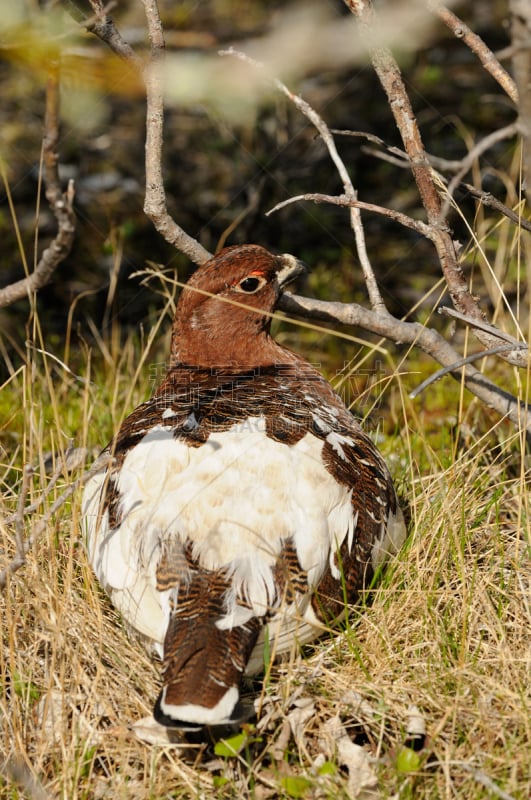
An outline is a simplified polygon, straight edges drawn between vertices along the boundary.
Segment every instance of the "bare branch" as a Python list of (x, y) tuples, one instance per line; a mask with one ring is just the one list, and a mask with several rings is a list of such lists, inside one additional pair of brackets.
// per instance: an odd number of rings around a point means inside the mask
[(445, 217), (447, 216), (453, 195), (463, 178), (469, 171), (472, 167), (475, 161), (485, 152), (497, 143), (518, 134), (518, 127), (516, 122), (493, 132), (479, 141), (467, 154), (461, 161), (461, 165), (448, 185), (447, 193), (441, 213)]
[[(92, 467), (67, 487), (63, 493), (53, 502), (46, 512), (33, 526), (29, 535), (19, 541), (19, 511), (17, 507), (16, 532), (17, 549), (15, 556), (0, 573), (0, 591), (5, 588), (9, 577), (25, 564), (27, 554), (45, 531), (47, 525), (52, 517), (76, 491), (88, 481), (94, 475), (106, 467), (113, 460), (111, 455), (104, 453), (93, 463)], [(49, 491), (45, 490), (38, 504), (49, 495)], [(22, 490), (21, 495), (22, 501), (19, 497), (19, 505), (25, 501)], [(26, 467), (24, 477), (26, 475)]]
[[(429, 386), (447, 374), (456, 371), (461, 367), (490, 355), (496, 355), (504, 351), (513, 348), (514, 344), (498, 345), (497, 347), (481, 351), (462, 358), (453, 364), (442, 368), (421, 383), (418, 387), (411, 391), (409, 395), (411, 399), (415, 398), (425, 390)], [(525, 343), (519, 346), (525, 348)]]
[(143, 61), (123, 38), (108, 13), (118, 4), (113, 2), (105, 4), (99, 0), (88, 0), (93, 11), (93, 16), (87, 19), (83, 3), (78, 0), (66, 0), (67, 10), (76, 21), (89, 32), (95, 35), (123, 60), (133, 64), (141, 74), (143, 67)]
[(432, 238), (432, 228), (423, 222), (412, 218), (400, 212), (377, 205), (356, 200), (347, 195), (333, 196), (317, 193), (309, 193), (289, 198), (276, 204), (273, 208), (266, 212), (266, 217), (285, 207), (295, 202), (304, 201), (311, 201), (317, 203), (327, 203), (340, 206), (355, 207), (361, 209), (388, 217), (408, 228), (414, 230), (430, 239)]
[(33, 272), (22, 279), (0, 290), (0, 307), (5, 307), (20, 299), (30, 296), (48, 283), (54, 271), (69, 253), (74, 239), (75, 231), (75, 218), (73, 210), (74, 187), (71, 181), (65, 194), (61, 191), (58, 168), (59, 114), (59, 67), (53, 64), (49, 73), (46, 90), (46, 104), (43, 145), (43, 158), (45, 169), (44, 181), (46, 197), (57, 222), (58, 228), (56, 236), (43, 253)]
[[(354, 200), (358, 198), (348, 172), (337, 150), (332, 133), (324, 121), (310, 105), (299, 95), (294, 94), (283, 82), (275, 78), (273, 83), (312, 123), (318, 131), (325, 145), (342, 181), (345, 194)], [(364, 232), (358, 208), (352, 204), (350, 214), (351, 224), (355, 237), (357, 252), (364, 276), (370, 303), (375, 310), (385, 309), (385, 304), (381, 295), (378, 285), (366, 248)], [(241, 52), (231, 49), (224, 51), (220, 51), (220, 55), (233, 56), (249, 64), (255, 69), (263, 70), (263, 65)]]
[[(516, 123), (512, 123), (482, 138), (461, 160), (450, 160), (426, 153), (430, 165), (436, 169), (446, 172), (460, 173), (460, 179), (469, 171), (473, 164), (482, 154), (500, 141), (518, 134), (518, 127)], [(385, 148), (386, 152), (382, 153), (374, 148), (364, 146), (362, 149), (366, 152), (401, 168), (412, 168), (407, 153), (395, 146), (388, 146), (378, 137), (368, 133), (333, 129), (332, 132), (338, 135), (356, 137), (362, 137), (373, 143)]]
[(462, 39), (472, 52), (476, 54), (487, 72), (495, 79), (514, 103), (518, 105), (518, 91), (515, 83), (496, 57), (479, 36), (468, 27), (463, 21), (447, 8), (435, 2), (431, 4), (435, 12), (457, 38)]
[(144, 206), (144, 211), (164, 239), (190, 258), (195, 264), (201, 264), (212, 256), (199, 242), (184, 231), (173, 219), (167, 211), (166, 197), (162, 172), (162, 158), (164, 107), (162, 68), (164, 62), (165, 46), (162, 26), (156, 0), (142, 0), (147, 22), (151, 48), (150, 59), (147, 66), (123, 38), (110, 17), (102, 0), (89, 0), (94, 13), (94, 19), (83, 21), (84, 26), (96, 35), (124, 60), (134, 65), (139, 71), (145, 83), (147, 99), (146, 130), (146, 188)]
[(474, 328), (479, 328), (500, 338), (505, 340), (516, 348), (520, 349), (527, 347), (527, 343), (518, 341), (512, 336), (485, 322), (471, 318), (453, 309), (446, 306), (443, 306), (438, 309), (439, 314), (457, 319)]
[[(432, 229), (431, 239), (436, 247), (442, 270), (455, 308), (470, 317), (485, 321), (485, 316), (469, 289), (468, 283), (458, 262), (455, 246), (442, 214), (441, 202), (415, 116), (397, 62), (387, 48), (376, 46), (370, 47), (373, 66), (388, 98), (389, 104), (401, 135), (422, 202), (427, 214), (428, 222)], [(371, 0), (343, 0), (359, 19), (369, 43), (375, 42), (374, 23), (375, 14)], [(529, 359), (528, 351), (512, 351), (501, 356), (511, 364), (521, 367), (527, 367)], [(486, 348), (496, 347), (500, 342), (499, 338), (477, 328), (474, 333)]]
[(526, 219), (504, 204), (488, 192), (484, 192), (469, 184), (465, 184), (466, 189), (484, 205), (493, 208), (501, 213), (517, 225), (527, 231), (531, 231), (531, 222)]
[(147, 99), (146, 135), (146, 191), (144, 211), (164, 239), (190, 258), (195, 264), (201, 264), (212, 256), (199, 242), (184, 231), (172, 218), (167, 211), (166, 200), (162, 171), (162, 149), (164, 110), (162, 80), (162, 68), (165, 47), (162, 26), (156, 0), (142, 0), (144, 6), (151, 46), (151, 60), (145, 72)]
[(112, 4), (105, 5), (101, 0), (89, 0), (94, 13), (94, 17), (82, 23), (86, 29), (94, 34), (110, 47), (110, 49), (122, 59), (135, 65), (141, 73), (143, 66), (143, 61), (123, 38), (108, 13)]
[(461, 355), (435, 330), (425, 327), (419, 323), (400, 320), (389, 313), (376, 312), (353, 303), (348, 304), (325, 301), (287, 294), (282, 297), (280, 308), (288, 313), (325, 321), (360, 327), (400, 344), (407, 344), (418, 347), (443, 366), (448, 367), (456, 379), (463, 377), (467, 388), (483, 402), (502, 416), (507, 417), (519, 428), (524, 428), (531, 433), (531, 407), (521, 402), (509, 393), (494, 384), (480, 372), (469, 364), (456, 369), (455, 364), (461, 360)]

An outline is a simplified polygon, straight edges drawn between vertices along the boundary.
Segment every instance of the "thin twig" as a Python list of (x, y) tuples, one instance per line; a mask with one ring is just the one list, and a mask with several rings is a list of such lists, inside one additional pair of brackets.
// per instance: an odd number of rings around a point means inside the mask
[(64, 504), (69, 498), (95, 474), (105, 468), (112, 460), (112, 456), (106, 453), (104, 453), (97, 459), (89, 470), (68, 486), (65, 490), (52, 504), (47, 511), (33, 526), (29, 535), (23, 541), (22, 550), (19, 554), (17, 546), (17, 552), (15, 556), (0, 573), (0, 591), (5, 588), (9, 577), (13, 574), (25, 564), (27, 554), (38, 540), (45, 530), (51, 518)]
[[(455, 372), (462, 367), (472, 363), (484, 357), (492, 355), (496, 355), (515, 346), (512, 342), (511, 344), (502, 345), (475, 353), (462, 358), (450, 365), (443, 367), (425, 380), (416, 388), (409, 393), (409, 397), (413, 399), (423, 392), (427, 387), (441, 378), (448, 373)], [(527, 344), (521, 344), (520, 348), (526, 348)]]
[(80, 8), (77, 0), (68, 0), (67, 5), (71, 14), (85, 29), (98, 37), (117, 55), (123, 60), (135, 65), (141, 73), (143, 68), (143, 61), (123, 38), (108, 12), (116, 6), (115, 2), (105, 4), (99, 0), (89, 0), (93, 13), (92, 17), (86, 18), (84, 8)]
[(483, 321), (477, 320), (461, 313), (447, 306), (442, 306), (438, 309), (438, 313), (457, 319), (474, 328), (478, 328), (491, 333), (499, 338), (503, 339), (517, 348), (523, 348), (528, 346), (525, 342), (520, 342), (512, 336), (489, 324)]
[(468, 153), (462, 160), (461, 166), (448, 185), (447, 192), (441, 211), (442, 215), (446, 218), (451, 206), (451, 198), (465, 176), (472, 167), (475, 161), (487, 150), (499, 142), (517, 135), (518, 133), (518, 127), (517, 123), (513, 123), (493, 132), (479, 141)]
[[(447, 190), (449, 197), (453, 195), (458, 183), (473, 165), (473, 161), (478, 158), (488, 149), (497, 143), (518, 133), (517, 123), (512, 123), (480, 140), (462, 160), (449, 160), (427, 153), (428, 160), (432, 167), (443, 172), (458, 173), (458, 178), (452, 179)], [(366, 136), (368, 140), (385, 147), (385, 152), (366, 146), (361, 147), (362, 151), (402, 169), (411, 168), (411, 164), (406, 153), (398, 148), (386, 146), (374, 136), (346, 130), (333, 130), (337, 135), (354, 136)], [(483, 205), (493, 208), (524, 229), (531, 232), (531, 222), (521, 216), (487, 192), (480, 190), (468, 183), (460, 183), (468, 192), (481, 201)], [(446, 216), (448, 210), (449, 198), (447, 198), (442, 212)]]
[[(295, 94), (279, 79), (273, 78), (273, 83), (317, 129), (341, 178), (345, 194), (353, 200), (357, 200), (357, 193), (353, 185), (349, 174), (337, 150), (333, 135), (324, 121), (310, 105), (299, 95)], [(367, 252), (363, 227), (358, 207), (351, 205), (350, 210), (350, 219), (355, 238), (358, 257), (360, 261), (371, 306), (376, 311), (385, 310), (385, 305)], [(240, 51), (231, 48), (219, 52), (223, 56), (233, 56), (259, 70), (263, 70), (263, 65)]]
[[(411, 164), (405, 151), (393, 145), (388, 145), (379, 137), (370, 133), (357, 131), (353, 131), (346, 129), (331, 129), (333, 134), (344, 136), (362, 138), (379, 146), (385, 148), (385, 154), (371, 147), (362, 146), (362, 151), (368, 153), (388, 162), (403, 168), (411, 168)], [(431, 165), (437, 169), (449, 171), (456, 171), (460, 169), (463, 163), (462, 159), (458, 160), (451, 160), (439, 157), (429, 153), (425, 153)]]
[(43, 158), (45, 169), (44, 181), (46, 197), (57, 222), (58, 229), (55, 237), (49, 246), (44, 251), (33, 272), (22, 279), (0, 290), (0, 307), (5, 307), (36, 292), (49, 282), (54, 271), (70, 252), (75, 234), (75, 218), (73, 210), (74, 188), (73, 181), (69, 182), (67, 190), (64, 194), (61, 189), (58, 168), (59, 117), (59, 65), (51, 64), (46, 90), (46, 103), (43, 145)]
[(142, 0), (145, 11), (151, 48), (149, 62), (146, 64), (123, 38), (107, 11), (108, 7), (100, 0), (89, 0), (94, 13), (94, 18), (83, 20), (82, 24), (109, 46), (111, 50), (124, 60), (134, 65), (141, 75), (145, 83), (147, 100), (145, 153), (146, 183), (144, 211), (164, 239), (190, 258), (196, 264), (202, 264), (212, 256), (199, 242), (184, 231), (173, 219), (168, 212), (162, 172), (162, 154), (164, 111), (162, 68), (164, 62), (165, 46), (162, 26), (156, 0)]
[(526, 230), (531, 232), (531, 222), (520, 215), (489, 193), (479, 190), (475, 187), (469, 184), (464, 184), (467, 190), (485, 206), (493, 208), (501, 213), (517, 225)]
[[(478, 159), (482, 154), (500, 141), (515, 136), (518, 132), (518, 127), (516, 123), (512, 123), (488, 135), (482, 139), (461, 159), (449, 160), (426, 152), (427, 159), (432, 167), (443, 172), (459, 173), (459, 180), (468, 172), (473, 165), (474, 160)], [(411, 168), (411, 163), (406, 152), (395, 146), (386, 145), (379, 137), (369, 133), (336, 129), (332, 129), (332, 133), (343, 136), (359, 137), (385, 148), (385, 153), (368, 146), (362, 146), (362, 151), (368, 153), (401, 168)]]
[(280, 202), (266, 212), (266, 216), (268, 216), (292, 203), (302, 201), (311, 201), (317, 203), (327, 203), (340, 206), (355, 207), (387, 217), (431, 239), (433, 233), (431, 227), (424, 223), (400, 212), (377, 205), (353, 199), (350, 195), (345, 195), (334, 196), (317, 193), (306, 193), (308, 194), (299, 195), (292, 197)]
[(434, 11), (453, 33), (457, 38), (462, 39), (469, 49), (477, 55), (483, 67), (498, 83), (516, 105), (519, 100), (517, 86), (507, 71), (503, 68), (495, 55), (479, 36), (468, 27), (463, 21), (447, 8), (433, 2)]
[[(21, 518), (35, 512), (49, 497), (61, 475), (70, 468), (69, 461), (72, 455), (77, 455), (79, 448), (68, 447), (64, 454), (64, 459), (58, 463), (52, 475), (45, 488), (35, 501), (25, 507), (23, 504), (20, 511), (20, 504), (25, 501), (28, 491), (24, 491), (24, 485), (25, 473), (27, 470), (30, 476), (35, 472), (35, 467), (27, 464), (24, 468), (22, 487), (19, 496), (17, 507), (17, 511), (4, 519), (4, 523), (8, 525), (13, 523), (17, 526), (17, 518)], [(86, 456), (86, 449), (81, 452)]]
[(14, 515), (16, 546), (16, 556), (24, 561), (25, 554), (24, 549), (25, 534), (24, 525), (25, 504), (28, 494), (33, 473), (33, 467), (30, 465), (25, 465), (23, 469), (22, 484), (18, 498), (16, 511)]
[(126, 61), (134, 64), (141, 69), (143, 65), (142, 59), (136, 53), (128, 43), (124, 40), (112, 19), (107, 12), (107, 7), (99, 0), (89, 0), (94, 11), (95, 17), (93, 22), (89, 21), (86, 27), (108, 45), (114, 53)]
[(164, 110), (162, 79), (162, 67), (164, 60), (165, 45), (162, 26), (156, 0), (142, 0), (144, 6), (151, 46), (151, 55), (150, 62), (145, 71), (147, 102), (146, 129), (146, 192), (144, 206), (144, 211), (164, 239), (190, 258), (195, 264), (202, 264), (212, 256), (196, 239), (185, 232), (173, 219), (167, 211), (166, 198), (162, 173), (162, 153)]
[(531, 12), (529, 0), (510, 0), (509, 5), (511, 16), (511, 36), (514, 49), (512, 57), (512, 70), (519, 95), (518, 114), (518, 125), (523, 147), (522, 157), (525, 180), (525, 190), (527, 201), (531, 206), (531, 93), (529, 89), (531, 70), (531, 50), (529, 44), (531, 37)]

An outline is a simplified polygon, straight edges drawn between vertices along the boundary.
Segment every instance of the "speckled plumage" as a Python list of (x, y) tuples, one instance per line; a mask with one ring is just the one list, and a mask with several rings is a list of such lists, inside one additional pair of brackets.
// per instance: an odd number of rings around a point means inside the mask
[(155, 645), (163, 660), (163, 687), (154, 712), (162, 722), (189, 727), (220, 724), (235, 718), (242, 674), (257, 672), (263, 665), (263, 633), (268, 626), (270, 650), (279, 653), (317, 637), (371, 581), (377, 567), (401, 546), (406, 533), (389, 472), (376, 447), (322, 376), (305, 360), (277, 344), (269, 335), (270, 316), (285, 282), (300, 270), (292, 257), (275, 257), (256, 245), (230, 247), (198, 269), (181, 295), (175, 317), (169, 373), (153, 397), (128, 416), (108, 449), (114, 454), (113, 467), (97, 475), (85, 489), (83, 506), (88, 553), (97, 576), (128, 623)]

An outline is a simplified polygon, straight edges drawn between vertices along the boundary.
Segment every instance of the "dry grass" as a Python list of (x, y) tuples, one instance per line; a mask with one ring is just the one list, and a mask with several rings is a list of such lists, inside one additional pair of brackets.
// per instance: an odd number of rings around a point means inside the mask
[[(411, 536), (399, 559), (389, 568), (365, 608), (354, 611), (344, 631), (324, 641), (295, 662), (274, 667), (264, 686), (261, 728), (251, 732), (240, 754), (232, 758), (200, 747), (152, 746), (138, 742), (129, 725), (149, 713), (158, 687), (158, 665), (151, 662), (140, 644), (128, 637), (91, 574), (79, 536), (79, 496), (63, 506), (29, 554), (27, 564), (13, 576), (0, 600), (2, 615), (0, 737), (3, 768), (0, 796), (38, 798), (353, 797), (364, 773), (374, 793), (360, 792), (359, 797), (441, 798), (528, 797), (530, 793), (530, 600), (529, 515), (524, 444), (510, 427), (496, 421), (487, 424), (483, 410), (450, 390), (450, 378), (430, 393), (432, 406), (418, 411), (405, 400), (407, 377), (393, 379), (386, 418), (395, 416), (396, 431), (381, 442), (412, 515)], [(116, 330), (96, 357), (96, 370), (77, 362), (73, 372), (83, 372), (89, 381), (74, 377), (52, 359), (30, 349), (26, 364), (0, 391), (6, 422), (1, 434), (2, 519), (14, 511), (24, 461), (36, 465), (29, 501), (36, 498), (51, 478), (45, 452), (59, 458), (70, 438), (92, 450), (104, 444), (124, 413), (148, 394), (154, 352), (129, 340), (122, 347)], [(411, 706), (416, 706), (428, 729), (424, 748), (412, 754), (408, 723)], [(13, 556), (15, 545), (13, 525), (1, 524), (1, 566)], [(345, 733), (348, 741), (369, 756), (357, 771), (345, 754)], [(45, 504), (52, 503), (77, 473), (63, 475)], [(42, 513), (42, 507), (27, 522), (29, 528)]]
[[(530, 749), (531, 588), (529, 470), (525, 439), (470, 398), (448, 377), (425, 392), (420, 401), (408, 401), (408, 392), (434, 366), (410, 353), (389, 357), (372, 374), (367, 371), (371, 353), (364, 347), (337, 385), (349, 400), (363, 395), (362, 410), (380, 425), (379, 439), (411, 516), (411, 533), (406, 546), (362, 607), (354, 610), (343, 631), (332, 635), (291, 663), (276, 665), (265, 679), (259, 723), (249, 732), (239, 754), (232, 757), (211, 748), (145, 745), (132, 733), (131, 724), (149, 714), (158, 690), (158, 669), (136, 640), (129, 638), (91, 573), (79, 535), (79, 495), (64, 503), (30, 551), (26, 565), (13, 575), (0, 599), (2, 622), (0, 726), (0, 798), (207, 798), (211, 797), (406, 798), (527, 798), (531, 794)], [(166, 351), (158, 320), (146, 342), (128, 338), (115, 326), (91, 353), (71, 347), (68, 336), (63, 352), (50, 356), (35, 313), (30, 345), (0, 393), (0, 570), (15, 554), (15, 525), (7, 521), (16, 509), (24, 463), (35, 466), (28, 502), (39, 499), (70, 440), (93, 455), (104, 446), (126, 413), (149, 394), (160, 374)], [(326, 363), (322, 337), (304, 330), (299, 337), (291, 327), (278, 333), (288, 344)], [(82, 469), (63, 473), (44, 503), (26, 518), (26, 534)], [(529, 377), (496, 363), (488, 363), (509, 389), (527, 400)], [(503, 324), (507, 299), (492, 280), (488, 298)], [(411, 716), (421, 717), (428, 733), (417, 753), (411, 732)], [(509, 223), (497, 227), (498, 245), (505, 243), (507, 265), (518, 243), (503, 233)], [(485, 220), (478, 220), (478, 242), (492, 233)], [(161, 280), (170, 311), (174, 286)]]

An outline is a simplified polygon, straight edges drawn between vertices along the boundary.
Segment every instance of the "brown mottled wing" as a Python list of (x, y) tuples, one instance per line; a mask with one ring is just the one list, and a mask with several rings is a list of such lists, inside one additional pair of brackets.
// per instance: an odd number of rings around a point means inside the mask
[(343, 457), (326, 441), (323, 448), (323, 459), (327, 468), (339, 483), (353, 489), (352, 498), (353, 515), (357, 520), (351, 548), (346, 537), (333, 559), (342, 576), (337, 580), (328, 565), (311, 603), (318, 618), (329, 624), (344, 612), (346, 604), (355, 604), (362, 590), (368, 588), (374, 576), (372, 561), (372, 551), (375, 543), (384, 535), (389, 516), (397, 513), (397, 500), (390, 476), (384, 461), (370, 439), (360, 429), (349, 434), (353, 444), (342, 444)]

